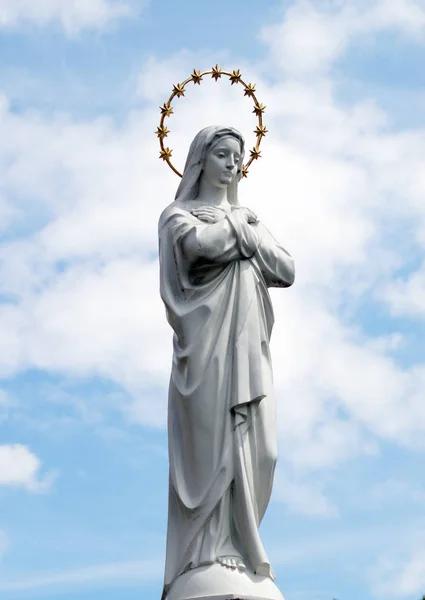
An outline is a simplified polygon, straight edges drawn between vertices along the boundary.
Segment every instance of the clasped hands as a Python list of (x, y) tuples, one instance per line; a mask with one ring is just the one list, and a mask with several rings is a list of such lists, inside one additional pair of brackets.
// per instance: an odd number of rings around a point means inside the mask
[[(206, 206), (199, 207), (191, 211), (191, 214), (196, 217), (200, 220), (211, 224), (219, 222), (221, 220), (225, 219), (227, 213), (221, 209), (217, 207), (211, 206), (206, 205)], [(233, 210), (239, 210), (246, 219), (247, 223), (252, 224), (257, 224), (259, 221), (257, 217), (253, 211), (246, 207), (238, 207)]]

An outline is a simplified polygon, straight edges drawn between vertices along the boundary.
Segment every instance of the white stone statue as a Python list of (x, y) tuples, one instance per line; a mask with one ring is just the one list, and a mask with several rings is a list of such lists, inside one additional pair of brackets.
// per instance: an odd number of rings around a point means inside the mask
[(191, 145), (181, 182), (174, 201), (162, 213), (159, 224), (160, 288), (169, 322), (174, 332), (173, 362), (169, 391), (168, 427), (170, 464), (168, 529), (163, 600), (179, 600), (215, 598), (262, 598), (274, 600), (283, 598), (273, 582), (275, 576), (259, 534), (259, 526), (269, 502), (277, 456), (276, 418), (269, 344), (274, 318), (268, 287), (289, 287), (294, 281), (294, 263), (287, 251), (276, 241), (251, 210), (238, 204), (238, 188), (244, 156), (244, 140), (239, 132), (229, 127), (207, 127), (197, 134)]

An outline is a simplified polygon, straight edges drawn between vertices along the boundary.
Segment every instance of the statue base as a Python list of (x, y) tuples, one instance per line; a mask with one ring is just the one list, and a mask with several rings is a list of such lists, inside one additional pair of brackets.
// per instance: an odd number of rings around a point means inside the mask
[(175, 581), (165, 600), (284, 600), (283, 596), (270, 578), (256, 575), (247, 570), (241, 573), (237, 569), (233, 570), (216, 563), (208, 566), (196, 568), (182, 575)]

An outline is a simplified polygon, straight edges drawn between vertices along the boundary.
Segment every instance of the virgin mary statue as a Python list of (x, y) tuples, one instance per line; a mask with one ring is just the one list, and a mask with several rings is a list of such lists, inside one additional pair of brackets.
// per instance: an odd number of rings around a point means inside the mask
[(259, 535), (259, 526), (269, 502), (277, 456), (277, 435), (269, 343), (274, 319), (268, 287), (289, 287), (294, 281), (294, 261), (250, 210), (239, 205), (238, 190), (244, 155), (244, 139), (238, 131), (229, 127), (207, 127), (197, 134), (190, 147), (182, 179), (174, 201), (162, 213), (159, 224), (160, 288), (168, 320), (174, 332), (172, 369), (169, 390), (168, 426), (169, 444), (169, 502), (164, 597), (171, 597), (174, 584), (184, 574), (213, 564), (217, 573), (249, 573), (273, 580), (274, 574)]

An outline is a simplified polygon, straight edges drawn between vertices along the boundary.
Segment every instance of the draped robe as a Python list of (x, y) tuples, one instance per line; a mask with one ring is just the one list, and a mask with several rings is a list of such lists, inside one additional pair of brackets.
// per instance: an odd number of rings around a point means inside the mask
[(174, 202), (162, 213), (159, 224), (160, 288), (169, 323), (174, 331), (172, 369), (169, 390), (168, 425), (170, 470), (169, 479), (169, 503), (164, 598), (176, 578), (190, 569), (213, 563), (221, 555), (239, 555), (253, 572), (275, 578), (257, 530), (270, 500), (277, 455), (277, 439), (271, 361), (269, 345), (274, 319), (268, 287), (288, 287), (294, 282), (293, 259), (276, 241), (262, 224), (249, 225), (243, 212), (235, 206), (220, 223), (208, 225), (190, 214), (190, 204)]

